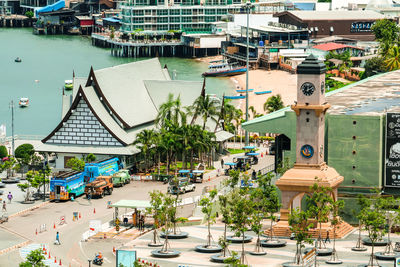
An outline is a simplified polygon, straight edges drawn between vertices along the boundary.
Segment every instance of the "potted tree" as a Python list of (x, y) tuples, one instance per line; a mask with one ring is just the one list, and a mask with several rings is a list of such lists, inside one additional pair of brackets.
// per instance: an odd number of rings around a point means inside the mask
[(310, 214), (310, 217), (316, 221), (319, 226), (318, 233), (317, 246), (317, 250), (316, 252), (318, 256), (326, 256), (332, 254), (332, 249), (326, 247), (323, 241), (322, 236), (322, 223), (328, 222), (330, 211), (331, 213), (331, 204), (333, 200), (331, 195), (332, 189), (315, 183), (314, 185), (310, 187), (311, 195), (308, 195), (307, 198), (309, 204), (307, 209)]
[(255, 210), (253, 214), (251, 216), (250, 226), (252, 231), (257, 235), (257, 238), (254, 251), (251, 251), (250, 254), (255, 255), (265, 255), (266, 253), (263, 249), (261, 245), (260, 234), (261, 236), (262, 228), (262, 222), (264, 218), (266, 213), (264, 208), (266, 196), (263, 191), (260, 187), (253, 189), (250, 194), (250, 200), (254, 202), (255, 204), (254, 206)]
[(161, 213), (162, 211), (163, 200), (164, 194), (159, 191), (154, 190), (156, 191), (150, 192), (150, 199), (151, 197), (150, 203), (152, 207), (147, 209), (148, 213), (153, 213), (154, 224), (153, 225), (153, 237), (152, 241), (148, 244), (148, 246), (153, 247), (158, 247), (163, 245), (160, 240), (158, 234), (157, 230), (163, 223), (162, 219), (163, 217)]
[(332, 200), (331, 205), (332, 217), (330, 218), (330, 222), (333, 227), (333, 243), (332, 254), (329, 260), (326, 261), (326, 263), (331, 264), (341, 264), (342, 262), (338, 257), (336, 249), (336, 232), (337, 226), (341, 223), (341, 219), (339, 215), (341, 209), (343, 209), (344, 205), (344, 201), (340, 200)]
[(283, 267), (299, 266), (303, 266), (303, 256), (302, 250), (304, 247), (304, 243), (312, 244), (313, 240), (311, 239), (311, 235), (308, 231), (313, 227), (313, 223), (309, 221), (310, 218), (308, 212), (303, 211), (298, 208), (292, 210), (289, 216), (289, 224), (291, 232), (294, 233), (294, 237), (296, 241), (296, 251), (294, 261), (292, 262), (283, 263)]
[(213, 212), (214, 205), (214, 201), (218, 193), (216, 189), (209, 191), (209, 196), (205, 196), (201, 199), (199, 204), (203, 207), (202, 208), (201, 210), (205, 216), (205, 220), (207, 221), (207, 230), (208, 228), (207, 243), (203, 245), (196, 246), (195, 250), (199, 252), (210, 253), (220, 252), (222, 250), (221, 246), (217, 245), (213, 245), (212, 242), (213, 241), (211, 233), (211, 224), (215, 222), (215, 212)]

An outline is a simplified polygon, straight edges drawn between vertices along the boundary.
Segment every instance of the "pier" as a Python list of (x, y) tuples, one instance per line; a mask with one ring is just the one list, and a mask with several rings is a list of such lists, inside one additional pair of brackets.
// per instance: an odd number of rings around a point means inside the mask
[(33, 20), (25, 16), (21, 15), (0, 15), (0, 27), (7, 27), (11, 28), (16, 27), (32, 27), (32, 22)]
[(111, 48), (111, 55), (117, 57), (130, 57), (134, 58), (139, 57), (173, 57), (177, 56), (184, 57), (195, 57), (210, 56), (219, 54), (220, 50), (219, 48), (198, 48), (190, 46), (180, 39), (156, 40), (130, 40), (128, 41), (120, 39), (110, 39), (109, 35), (102, 33), (92, 33), (92, 45), (105, 48)]

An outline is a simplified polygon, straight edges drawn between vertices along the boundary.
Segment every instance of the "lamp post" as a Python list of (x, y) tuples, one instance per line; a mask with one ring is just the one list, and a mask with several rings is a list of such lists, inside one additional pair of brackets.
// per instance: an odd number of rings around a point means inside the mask
[[(247, 123), (249, 117), (248, 110), (249, 103), (248, 102), (248, 89), (249, 67), (249, 16), (250, 10), (252, 7), (251, 3), (250, 2), (246, 2), (245, 8), (246, 10), (247, 19), (246, 36), (246, 106), (245, 119)], [(245, 145), (247, 146), (249, 142), (249, 135), (247, 130), (245, 130)]]
[(11, 122), (12, 138), (12, 149), (11, 153), (14, 157), (15, 146), (14, 133), (14, 103), (12, 99), (9, 106), (11, 110)]

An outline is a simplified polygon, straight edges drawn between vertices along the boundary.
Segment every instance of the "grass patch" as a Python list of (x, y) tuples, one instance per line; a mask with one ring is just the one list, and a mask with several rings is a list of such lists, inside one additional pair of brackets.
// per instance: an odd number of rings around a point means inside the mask
[(228, 150), (230, 153), (231, 154), (236, 154), (243, 153), (246, 151), (244, 149), (240, 149), (228, 148)]

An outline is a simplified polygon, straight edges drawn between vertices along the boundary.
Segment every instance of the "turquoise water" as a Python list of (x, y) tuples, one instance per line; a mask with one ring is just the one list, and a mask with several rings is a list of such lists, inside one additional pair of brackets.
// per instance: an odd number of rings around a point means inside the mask
[[(31, 29), (14, 29), (0, 28), (0, 124), (7, 124), (7, 135), (11, 135), (11, 111), (8, 104), (13, 100), (15, 104), (15, 134), (34, 135), (48, 135), (61, 120), (61, 103), (62, 87), (65, 80), (72, 79), (72, 74), (74, 70), (77, 77), (87, 77), (90, 68), (99, 69), (135, 61), (135, 59), (111, 57), (109, 50), (95, 47), (91, 45), (90, 38), (78, 36), (53, 36), (33, 35)], [(176, 70), (177, 79), (188, 80), (202, 80), (201, 73), (207, 69), (207, 64), (193, 59), (169, 58), (160, 58), (162, 66), (166, 63), (170, 71)], [(206, 92), (222, 96), (223, 92), (230, 93), (234, 92), (234, 87), (229, 78), (213, 78), (207, 80)], [(31, 105), (27, 108), (18, 108), (18, 102), (21, 97), (28, 97)], [(22, 63), (13, 62), (16, 57), (21, 57)]]

